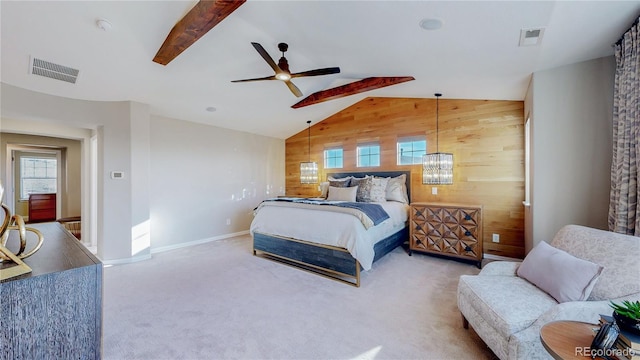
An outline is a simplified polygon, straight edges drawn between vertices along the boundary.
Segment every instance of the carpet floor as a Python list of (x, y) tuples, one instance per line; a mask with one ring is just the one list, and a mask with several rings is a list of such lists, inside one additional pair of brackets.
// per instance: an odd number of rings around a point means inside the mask
[(476, 274), (479, 270), (473, 265), (417, 254), (410, 256), (399, 247), (373, 265), (372, 270), (362, 273), (360, 289), (252, 255), (251, 238), (247, 235), (156, 254), (149, 260), (131, 264), (107, 267), (104, 272), (103, 359), (404, 359), (496, 359), (493, 354), (472, 329), (463, 330), (456, 302), (456, 289), (459, 275)]

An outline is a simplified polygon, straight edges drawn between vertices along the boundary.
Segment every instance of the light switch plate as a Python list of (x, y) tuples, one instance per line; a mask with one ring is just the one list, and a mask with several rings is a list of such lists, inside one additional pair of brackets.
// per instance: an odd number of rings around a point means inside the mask
[(111, 179), (123, 179), (124, 177), (124, 172), (122, 171), (111, 171), (110, 175)]

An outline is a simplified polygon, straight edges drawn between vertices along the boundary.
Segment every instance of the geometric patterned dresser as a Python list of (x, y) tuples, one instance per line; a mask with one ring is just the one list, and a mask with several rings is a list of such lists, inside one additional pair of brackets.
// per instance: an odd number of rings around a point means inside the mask
[(482, 223), (482, 206), (433, 203), (410, 203), (410, 251), (417, 251), (471, 261), (476, 263), (479, 268), (483, 257), (482, 246), (483, 242)]

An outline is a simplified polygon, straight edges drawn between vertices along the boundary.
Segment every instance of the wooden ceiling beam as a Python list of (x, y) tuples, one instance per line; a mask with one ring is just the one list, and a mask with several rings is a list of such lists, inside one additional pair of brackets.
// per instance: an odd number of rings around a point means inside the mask
[(166, 66), (170, 62), (214, 27), (245, 2), (247, 0), (200, 0), (172, 29), (152, 61)]
[(351, 95), (368, 91), (409, 81), (415, 80), (415, 78), (410, 76), (405, 77), (370, 77), (355, 82), (329, 89), (316, 92), (310, 95), (296, 104), (292, 105), (294, 109), (344, 97)]

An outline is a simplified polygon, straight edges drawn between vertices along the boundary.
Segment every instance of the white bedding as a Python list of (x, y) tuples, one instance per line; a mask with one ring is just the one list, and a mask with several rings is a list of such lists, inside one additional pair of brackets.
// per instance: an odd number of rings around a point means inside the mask
[(257, 232), (269, 235), (275, 235), (340, 247), (347, 249), (353, 257), (359, 261), (365, 271), (370, 269), (374, 258), (374, 245), (379, 241), (395, 233), (405, 227), (408, 218), (409, 206), (403, 203), (392, 201), (378, 203), (389, 213), (390, 218), (367, 230), (358, 218), (349, 214), (337, 212), (332, 212), (320, 209), (295, 208), (270, 206), (261, 207), (256, 213), (250, 228), (251, 234)]

